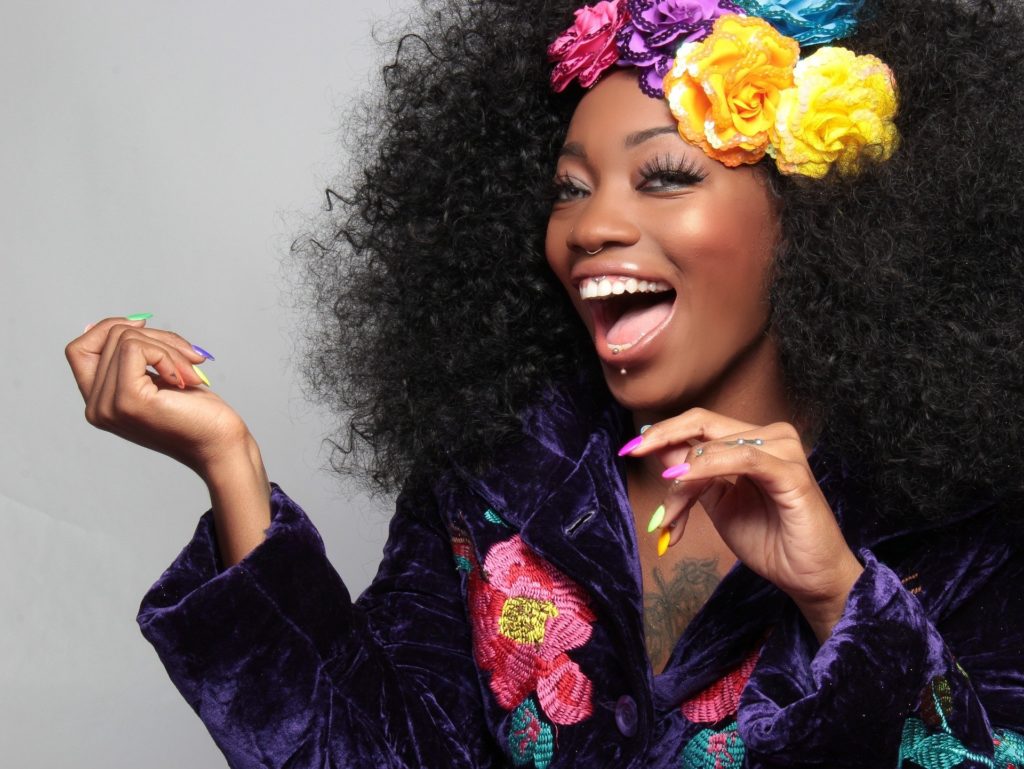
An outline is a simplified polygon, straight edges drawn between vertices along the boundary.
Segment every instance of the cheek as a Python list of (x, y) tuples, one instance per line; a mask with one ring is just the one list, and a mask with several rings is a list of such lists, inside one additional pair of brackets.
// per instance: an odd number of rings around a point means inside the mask
[(710, 336), (719, 337), (723, 332), (744, 333), (751, 327), (761, 327), (767, 318), (767, 281), (774, 245), (774, 230), (761, 211), (742, 208), (725, 216), (721, 209), (689, 212), (675, 221), (672, 232), (665, 235), (673, 250), (675, 264), (681, 273), (695, 321), (705, 327)]
[(545, 239), (545, 255), (549, 266), (562, 282), (566, 283), (569, 268), (566, 244), (566, 236), (564, 225), (556, 220), (549, 218)]

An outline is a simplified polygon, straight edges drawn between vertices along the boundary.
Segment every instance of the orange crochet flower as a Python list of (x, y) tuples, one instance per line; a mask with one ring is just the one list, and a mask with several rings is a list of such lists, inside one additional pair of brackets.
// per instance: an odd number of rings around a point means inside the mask
[(670, 108), (678, 123), (681, 136), (727, 166), (756, 163), (763, 157), (769, 144), (775, 142), (776, 113), (782, 91), (793, 86), (793, 71), (799, 56), (799, 44), (791, 38), (784, 37), (763, 19), (729, 14), (720, 17), (715, 23), (712, 33), (701, 42), (684, 44), (679, 50), (672, 70), (665, 78), (665, 94)]

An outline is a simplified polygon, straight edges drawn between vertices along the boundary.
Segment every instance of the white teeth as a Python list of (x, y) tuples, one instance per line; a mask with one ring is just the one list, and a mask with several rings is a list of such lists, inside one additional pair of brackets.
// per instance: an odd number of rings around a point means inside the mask
[(671, 287), (666, 283), (659, 281), (638, 280), (634, 278), (614, 277), (585, 278), (579, 285), (579, 292), (582, 300), (601, 298), (613, 295), (644, 293), (658, 293), (670, 291)]

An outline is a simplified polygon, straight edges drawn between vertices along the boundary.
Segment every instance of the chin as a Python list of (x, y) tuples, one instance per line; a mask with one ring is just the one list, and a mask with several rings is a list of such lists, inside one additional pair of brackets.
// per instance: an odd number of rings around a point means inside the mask
[(649, 412), (671, 416), (681, 413), (689, 407), (684, 404), (691, 401), (687, 397), (687, 388), (665, 388), (664, 382), (673, 380), (659, 374), (650, 367), (629, 371), (624, 376), (618, 371), (604, 364), (603, 371), (606, 383), (612, 395), (621, 406), (633, 412)]

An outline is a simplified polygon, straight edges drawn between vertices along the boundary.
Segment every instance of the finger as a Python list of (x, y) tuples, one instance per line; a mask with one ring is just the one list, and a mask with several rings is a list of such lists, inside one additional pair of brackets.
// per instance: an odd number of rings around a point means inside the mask
[(663, 502), (664, 512), (661, 527), (674, 533), (670, 544), (674, 544), (682, 537), (682, 530), (678, 527), (678, 522), (687, 520), (694, 506), (699, 500), (701, 495), (709, 485), (720, 481), (720, 479), (710, 479), (695, 483), (684, 483), (680, 480), (675, 481), (670, 485)]
[(110, 429), (122, 424), (126, 418), (137, 420), (147, 409), (146, 405), (161, 385), (182, 388), (189, 385), (197, 385), (202, 382), (180, 351), (149, 336), (128, 331), (122, 334), (109, 364), (104, 371), (102, 383), (97, 387), (99, 391), (92, 406), (92, 422), (99, 427)]
[[(179, 386), (202, 383), (207, 383), (202, 374), (194, 370), (191, 375), (187, 370), (206, 359), (197, 352), (186, 340), (176, 333), (160, 329), (142, 328), (125, 324), (115, 324), (109, 328), (104, 345), (96, 365), (96, 378), (104, 378), (106, 370), (117, 353), (118, 347), (123, 337), (129, 334), (154, 339), (175, 350), (178, 354), (174, 359), (178, 372), (182, 375), (180, 379), (168, 381)], [(183, 359), (188, 365), (182, 365)]]
[(806, 456), (802, 441), (795, 428), (786, 423), (776, 423), (762, 427), (758, 427), (752, 430), (706, 442), (694, 443), (687, 455), (687, 460), (723, 452), (740, 450), (746, 447), (751, 447), (782, 458), (798, 460)]
[(668, 549), (682, 538), (688, 521), (688, 510), (682, 514), (675, 516), (671, 523), (668, 523), (659, 530), (659, 536), (657, 546), (658, 557), (663, 556)]
[[(753, 483), (780, 506), (794, 507), (810, 488), (818, 488), (802, 453), (796, 458), (777, 456), (761, 447), (745, 444), (732, 447), (728, 450), (708, 451), (699, 456), (692, 457), (689, 471), (678, 479), (683, 487), (713, 479), (729, 480), (743, 478)], [(714, 517), (718, 500), (710, 498), (702, 498), (702, 505), (709, 515)]]
[(643, 456), (667, 447), (714, 440), (754, 430), (755, 425), (730, 418), (705, 409), (690, 409), (682, 414), (655, 424), (624, 446), (623, 453), (630, 456)]
[(145, 325), (145, 319), (130, 321), (123, 317), (109, 317), (89, 326), (84, 333), (69, 343), (65, 349), (65, 354), (84, 399), (88, 400), (89, 394), (93, 387), (102, 352), (106, 343), (108, 335), (112, 328), (119, 325), (140, 328)]

